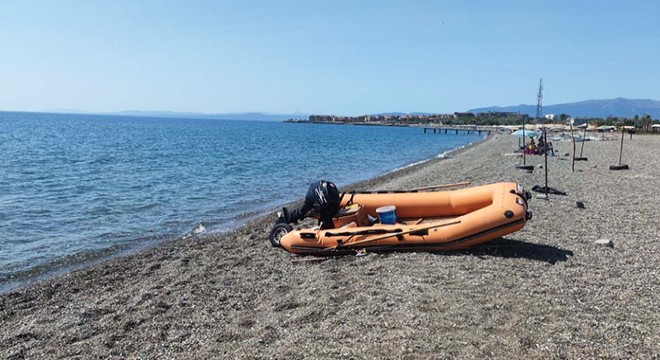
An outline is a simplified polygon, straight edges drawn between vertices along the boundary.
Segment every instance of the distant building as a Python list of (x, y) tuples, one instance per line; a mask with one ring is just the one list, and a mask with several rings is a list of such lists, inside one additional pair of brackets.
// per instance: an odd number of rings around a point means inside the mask
[(556, 116), (555, 114), (547, 114), (543, 117), (546, 117), (544, 118), (551, 121), (555, 121), (554, 120)]

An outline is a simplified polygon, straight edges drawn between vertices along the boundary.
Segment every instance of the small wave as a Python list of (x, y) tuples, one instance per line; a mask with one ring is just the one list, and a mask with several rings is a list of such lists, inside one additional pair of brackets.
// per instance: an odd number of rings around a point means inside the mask
[(461, 148), (462, 147), (458, 147), (458, 148), (450, 150), (448, 150), (444, 152), (437, 155), (436, 158), (443, 159), (447, 159), (452, 157), (451, 155), (453, 151), (454, 151)]
[(189, 239), (195, 237), (196, 237), (207, 232), (207, 228), (201, 222), (194, 227), (187, 233), (182, 237), (185, 239)]
[(194, 234), (198, 234), (206, 232), (206, 229), (203, 224), (199, 223), (197, 226), (193, 228), (192, 233)]
[(397, 171), (405, 169), (418, 165), (428, 162), (431, 159), (426, 159), (424, 160), (418, 161), (407, 165), (390, 170), (388, 173), (392, 173)]
[(471, 142), (466, 144), (465, 144), (449, 150), (443, 152), (437, 155), (436, 158), (445, 159), (447, 159), (452, 158), (454, 153), (459, 150), (472, 146), (475, 142)]

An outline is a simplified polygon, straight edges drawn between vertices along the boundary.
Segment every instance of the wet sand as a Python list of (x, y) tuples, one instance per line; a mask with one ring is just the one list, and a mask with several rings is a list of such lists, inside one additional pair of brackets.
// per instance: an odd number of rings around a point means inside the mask
[[(392, 253), (322, 259), (299, 257), (271, 247), (266, 238), (275, 216), (257, 219), (230, 233), (170, 243), (132, 255), (113, 259), (0, 296), (0, 355), (6, 358), (287, 358), (366, 358), (651, 358), (660, 353), (660, 234), (659, 230), (660, 136), (635, 135), (631, 141), (626, 135), (624, 160), (632, 169), (625, 171), (610, 171), (607, 166), (618, 163), (619, 141), (592, 141), (585, 144), (586, 162), (578, 162), (571, 172), (570, 143), (554, 143), (558, 155), (549, 159), (549, 185), (569, 195), (551, 195), (549, 200), (533, 199), (529, 205), (535, 217), (520, 231), (468, 251), (445, 253)], [(467, 181), (475, 185), (504, 181), (520, 182), (528, 189), (545, 181), (541, 167), (530, 174), (514, 168), (522, 159), (509, 155), (517, 145), (517, 138), (495, 134), (490, 140), (463, 150), (446, 160), (435, 160), (356, 185), (365, 189), (401, 189)], [(613, 248), (593, 244), (598, 239), (613, 240)], [(527, 164), (543, 165), (543, 157), (531, 156)], [(585, 209), (576, 208), (576, 201), (583, 201)]]

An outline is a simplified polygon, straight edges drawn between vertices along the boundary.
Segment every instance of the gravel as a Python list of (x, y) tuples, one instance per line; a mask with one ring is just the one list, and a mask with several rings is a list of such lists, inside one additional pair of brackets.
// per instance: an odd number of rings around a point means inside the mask
[[(656, 156), (660, 137), (639, 135), (625, 140), (623, 161), (631, 170), (611, 171), (609, 165), (618, 164), (619, 142), (614, 134), (612, 140), (586, 142), (584, 152), (589, 161), (575, 163), (575, 172), (571, 172), (570, 143), (555, 142), (556, 156), (548, 159), (549, 186), (567, 192), (566, 196), (550, 195), (549, 200), (531, 199), (534, 218), (520, 231), (468, 251), (441, 253), (392, 253), (319, 259), (295, 256), (270, 246), (266, 238), (275, 215), (253, 220), (232, 232), (173, 242), (124, 257), (117, 258), (0, 295), (0, 355), (9, 359), (78, 357), (83, 358), (349, 358), (360, 359), (387, 358), (651, 358), (660, 354), (660, 280), (659, 221), (660, 157)], [(402, 189), (466, 181), (475, 185), (504, 181), (517, 181), (527, 187), (544, 184), (544, 169), (537, 166), (532, 174), (514, 168), (522, 159), (510, 154), (517, 144), (517, 138), (497, 133), (485, 142), (458, 152), (448, 159), (437, 159), (353, 186), (359, 189)], [(528, 164), (543, 165), (543, 157), (529, 156)], [(614, 248), (596, 245), (598, 239), (613, 240)]]

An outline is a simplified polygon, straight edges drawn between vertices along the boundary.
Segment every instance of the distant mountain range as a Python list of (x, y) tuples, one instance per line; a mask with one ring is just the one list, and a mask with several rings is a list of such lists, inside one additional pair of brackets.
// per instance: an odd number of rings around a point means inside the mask
[[(647, 99), (636, 99), (614, 98), (616, 99), (596, 100), (588, 100), (579, 102), (550, 105), (544, 105), (542, 109), (543, 115), (548, 114), (567, 114), (574, 117), (596, 117), (605, 118), (609, 116), (624, 117), (631, 118), (637, 115), (642, 116), (649, 115), (654, 119), (660, 119), (660, 101)], [(532, 116), (536, 116), (536, 105), (530, 105), (523, 104), (515, 106), (506, 106), (502, 107), (496, 106), (486, 107), (467, 110), (474, 113), (495, 111), (496, 112), (517, 112)]]
[(196, 118), (209, 119), (232, 120), (246, 120), (269, 121), (283, 121), (289, 119), (307, 119), (309, 115), (301, 113), (283, 114), (276, 114), (255, 112), (237, 113), (222, 113), (214, 114), (187, 112), (155, 111), (146, 111), (131, 110), (125, 111), (107, 113), (104, 115), (133, 116), (143, 117), (176, 118)]
[[(654, 119), (660, 119), (660, 101), (648, 99), (636, 99), (616, 98), (601, 100), (589, 100), (571, 103), (544, 105), (542, 111), (543, 115), (550, 114), (567, 114), (574, 117), (596, 117), (605, 118), (611, 116), (632, 118), (636, 115), (642, 116), (649, 115)], [(125, 111), (106, 113), (93, 113), (95, 114), (125, 116), (183, 118), (193, 118), (235, 120), (282, 121), (290, 119), (308, 120), (309, 114), (301, 113), (279, 114), (255, 112), (233, 113), (208, 113), (129, 110)], [(521, 104), (516, 106), (493, 106), (471, 109), (467, 112), (477, 113), (482, 112), (514, 112), (536, 116), (536, 105)], [(413, 112), (409, 113), (399, 112), (386, 112), (372, 115), (431, 115), (434, 113), (422, 112)], [(79, 110), (71, 109), (57, 109), (48, 112), (65, 113), (90, 113)]]

